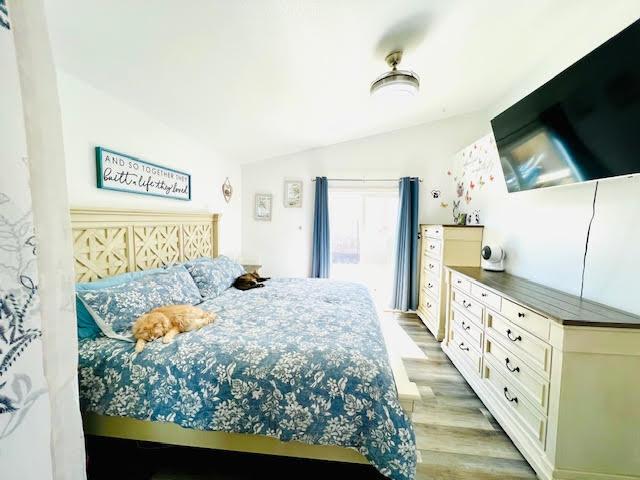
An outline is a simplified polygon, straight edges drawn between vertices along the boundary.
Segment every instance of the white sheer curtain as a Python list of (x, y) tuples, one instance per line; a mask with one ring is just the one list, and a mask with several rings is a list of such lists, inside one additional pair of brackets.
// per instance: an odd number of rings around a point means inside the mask
[(26, 161), (27, 151), (19, 80), (12, 32), (7, 27), (5, 11), (0, 8), (0, 183), (0, 478), (39, 479), (48, 480), (52, 478), (50, 443), (50, 407), (43, 367), (43, 352), (38, 292), (36, 288), (38, 280), (29, 184), (29, 169)]
[(57, 88), (56, 74), (50, 46), (43, 0), (10, 1), (9, 13), (14, 35), (23, 106), (30, 174), (33, 217), (37, 249), (38, 287), (41, 315), (44, 372), (49, 394), (51, 423), (50, 444), (53, 479), (82, 480), (86, 478), (84, 443), (79, 407), (77, 377), (77, 338), (75, 320), (73, 258), (67, 192), (61, 116)]

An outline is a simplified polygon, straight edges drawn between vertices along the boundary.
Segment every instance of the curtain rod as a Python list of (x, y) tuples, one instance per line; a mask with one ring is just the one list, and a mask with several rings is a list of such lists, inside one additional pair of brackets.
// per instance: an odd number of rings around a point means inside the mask
[[(336, 181), (341, 182), (339, 181), (358, 182), (396, 182), (400, 180), (399, 178), (393, 179), (376, 179), (354, 178), (327, 178), (328, 181)], [(317, 180), (313, 177), (312, 182), (314, 182)], [(423, 181), (420, 177), (419, 180), (421, 182)]]

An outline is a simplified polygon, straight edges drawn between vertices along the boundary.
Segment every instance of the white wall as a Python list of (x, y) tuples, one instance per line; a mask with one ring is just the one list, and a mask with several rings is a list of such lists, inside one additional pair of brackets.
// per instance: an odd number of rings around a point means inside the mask
[[(264, 274), (279, 276), (309, 276), (310, 270), (313, 211), (315, 189), (311, 179), (317, 176), (356, 178), (397, 178), (401, 176), (419, 176), (425, 180), (421, 185), (421, 222), (451, 222), (450, 209), (440, 208), (440, 200), (430, 199), (429, 192), (434, 189), (445, 189), (447, 182), (447, 162), (451, 155), (480, 136), (487, 128), (485, 114), (472, 114), (316, 149), (273, 159), (242, 165), (243, 188), (242, 226), (243, 236), (242, 248), (244, 260), (262, 263)], [(285, 179), (303, 179), (303, 208), (283, 208), (283, 183)], [(274, 197), (272, 222), (262, 222), (252, 219), (255, 193), (271, 193)]]
[[(507, 194), (500, 167), (493, 171), (498, 181), (481, 192), (476, 191), (473, 201), (463, 211), (481, 210), (481, 221), (486, 226), (485, 239), (503, 244), (508, 252), (507, 270), (512, 273), (573, 294), (579, 294), (586, 233), (592, 210), (592, 203), (595, 184), (591, 183), (534, 191)], [(637, 273), (640, 269), (640, 177), (628, 179), (617, 179), (600, 182), (595, 217), (590, 238), (585, 277), (584, 297), (640, 315), (640, 298), (637, 294)], [(549, 54), (548, 61), (541, 65), (487, 110), (487, 121), (538, 87), (621, 30), (640, 16), (640, 2), (612, 2), (601, 15), (594, 15), (584, 19), (584, 29), (567, 36), (566, 41)]]
[[(142, 112), (64, 72), (58, 70), (58, 81), (63, 120), (64, 145), (67, 162), (67, 178), (70, 204), (75, 207), (103, 207), (148, 209), (173, 211), (186, 210), (208, 211), (222, 214), (220, 226), (220, 252), (236, 258), (240, 255), (241, 232), (241, 170), (239, 165), (225, 160), (209, 149)], [(102, 146), (165, 166), (187, 172), (192, 175), (192, 201), (188, 202), (98, 189), (96, 185), (95, 146)], [(229, 205), (224, 201), (221, 191), (221, 187), (227, 175), (234, 188), (234, 195)]]

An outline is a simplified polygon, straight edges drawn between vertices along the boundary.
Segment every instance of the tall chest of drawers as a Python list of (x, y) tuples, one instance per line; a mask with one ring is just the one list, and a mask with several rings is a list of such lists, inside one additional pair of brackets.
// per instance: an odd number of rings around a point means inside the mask
[(479, 266), (483, 230), (483, 226), (471, 226), (437, 225), (420, 225), (421, 239), (421, 252), (419, 266), (419, 303), (417, 314), (439, 342), (445, 337), (446, 290), (444, 286), (444, 267), (448, 265), (459, 266)]
[(508, 434), (542, 479), (594, 479), (604, 480), (640, 478), (640, 317), (591, 302), (504, 273), (485, 272), (478, 268), (452, 268), (445, 271), (447, 310), (446, 334), (442, 348)]

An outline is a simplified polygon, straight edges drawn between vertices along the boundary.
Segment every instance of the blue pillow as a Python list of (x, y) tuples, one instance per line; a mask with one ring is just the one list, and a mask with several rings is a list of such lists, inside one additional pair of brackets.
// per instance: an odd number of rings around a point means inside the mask
[(221, 255), (213, 259), (204, 257), (185, 263), (184, 265), (191, 275), (203, 298), (212, 298), (218, 296), (231, 286), (237, 277), (245, 273), (244, 268), (238, 263), (226, 256)]
[[(98, 290), (126, 283), (132, 280), (140, 278), (146, 275), (157, 273), (163, 271), (163, 267), (144, 271), (125, 273), (97, 281), (76, 284), (76, 293), (80, 292)], [(102, 334), (100, 329), (77, 294), (76, 295), (76, 309), (78, 336), (79, 339), (83, 339), (88, 338), (92, 339), (96, 338)]]
[(155, 308), (169, 304), (195, 304), (201, 301), (198, 289), (184, 266), (178, 266), (138, 278), (125, 283), (98, 290), (78, 292), (78, 295), (104, 335), (115, 339), (132, 341), (131, 328), (136, 319), (141, 315)]

